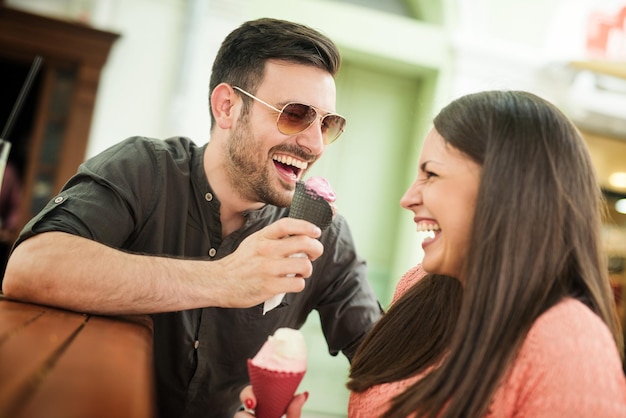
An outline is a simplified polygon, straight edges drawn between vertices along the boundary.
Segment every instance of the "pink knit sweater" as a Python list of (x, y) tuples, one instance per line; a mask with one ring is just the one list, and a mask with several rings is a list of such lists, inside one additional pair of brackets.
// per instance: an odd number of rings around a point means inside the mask
[[(487, 416), (491, 418), (509, 417), (534, 418), (576, 417), (605, 418), (626, 417), (626, 380), (623, 373), (619, 354), (609, 330), (601, 320), (584, 305), (576, 300), (567, 298), (540, 316), (531, 328), (506, 380), (496, 393)], [(372, 418), (381, 416), (390, 405), (391, 399), (417, 380), (419, 375), (406, 380), (375, 386), (362, 393), (352, 393), (349, 402), (348, 414), (350, 418)], [(406, 273), (399, 282), (393, 299), (394, 303), (408, 289), (425, 274), (420, 265)]]

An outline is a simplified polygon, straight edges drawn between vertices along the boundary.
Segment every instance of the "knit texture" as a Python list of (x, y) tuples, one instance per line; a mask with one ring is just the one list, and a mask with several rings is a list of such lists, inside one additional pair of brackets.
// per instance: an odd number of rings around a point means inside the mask
[[(566, 298), (538, 318), (531, 328), (504, 382), (496, 392), (487, 417), (549, 418), (570, 417), (590, 418), (611, 417), (626, 417), (626, 383), (618, 351), (609, 330), (599, 317), (577, 300)], [(374, 386), (363, 393), (350, 393), (348, 413), (349, 418), (368, 418), (379, 417), (387, 410), (393, 397), (399, 394), (418, 379), (419, 375), (402, 381)], [(401, 278), (393, 298), (394, 302), (426, 273), (417, 265)]]

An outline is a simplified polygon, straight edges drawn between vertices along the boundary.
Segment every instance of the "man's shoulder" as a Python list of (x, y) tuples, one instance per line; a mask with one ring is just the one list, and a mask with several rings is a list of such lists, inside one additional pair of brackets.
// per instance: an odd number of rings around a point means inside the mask
[(133, 161), (137, 163), (141, 161), (158, 160), (164, 157), (170, 158), (177, 161), (188, 160), (200, 149), (190, 138), (180, 136), (164, 139), (142, 136), (131, 136), (111, 146), (88, 160), (89, 164), (109, 164), (117, 162), (124, 164), (123, 161)]
[(133, 136), (122, 141), (117, 145), (121, 148), (133, 148), (144, 149), (155, 152), (167, 152), (173, 155), (189, 155), (195, 150), (199, 148), (190, 138), (182, 136), (175, 136), (164, 139), (142, 136)]

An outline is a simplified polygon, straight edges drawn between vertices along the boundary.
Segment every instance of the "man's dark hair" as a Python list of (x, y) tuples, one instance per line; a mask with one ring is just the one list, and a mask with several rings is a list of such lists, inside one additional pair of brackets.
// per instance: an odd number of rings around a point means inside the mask
[[(223, 42), (218, 52), (213, 64), (209, 88), (209, 97), (215, 87), (219, 84), (225, 82), (231, 85), (240, 87), (254, 94), (264, 75), (265, 64), (269, 60), (277, 60), (313, 66), (322, 69), (335, 76), (340, 66), (341, 60), (338, 48), (329, 38), (318, 31), (304, 25), (283, 20), (268, 18), (263, 18), (246, 22), (230, 33)], [(214, 124), (214, 118), (211, 112), (211, 123)]]

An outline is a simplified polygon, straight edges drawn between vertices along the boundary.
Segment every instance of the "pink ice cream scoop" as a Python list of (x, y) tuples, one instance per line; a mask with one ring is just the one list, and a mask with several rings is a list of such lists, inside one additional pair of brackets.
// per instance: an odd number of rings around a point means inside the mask
[(322, 197), (326, 202), (332, 203), (336, 201), (336, 195), (329, 183), (325, 178), (319, 177), (312, 177), (305, 181), (305, 187), (307, 191), (311, 191), (315, 192), (318, 196)]
[(257, 404), (254, 415), (258, 418), (279, 418), (283, 415), (304, 375), (306, 371), (307, 355), (306, 344), (302, 333), (298, 330), (287, 328), (279, 328), (264, 344), (254, 358), (248, 360), (248, 371), (253, 390), (257, 400)]

